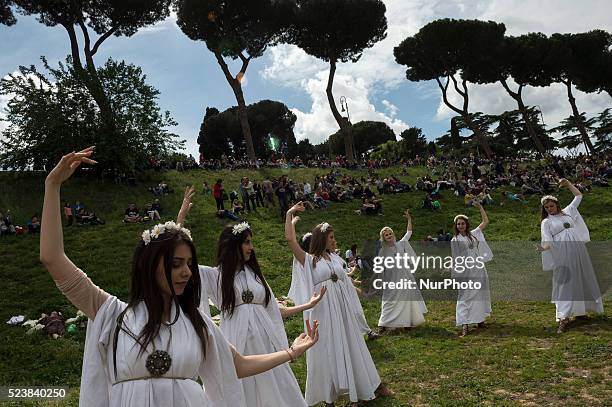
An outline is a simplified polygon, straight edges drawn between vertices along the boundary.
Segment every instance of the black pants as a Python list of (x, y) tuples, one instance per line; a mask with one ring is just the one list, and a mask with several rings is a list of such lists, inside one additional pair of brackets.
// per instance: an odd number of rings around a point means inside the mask
[(224, 203), (223, 198), (215, 198), (216, 203), (217, 211), (226, 209), (224, 207)]

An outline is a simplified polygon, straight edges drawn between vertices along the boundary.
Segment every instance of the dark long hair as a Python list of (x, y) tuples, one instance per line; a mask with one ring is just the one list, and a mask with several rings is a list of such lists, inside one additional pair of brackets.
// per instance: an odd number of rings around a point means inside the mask
[[(139, 355), (143, 353), (159, 332), (164, 310), (164, 304), (161, 290), (156, 279), (156, 273), (161, 259), (163, 263), (165, 277), (172, 294), (171, 300), (176, 304), (176, 313), (172, 318), (172, 324), (179, 318), (179, 308), (184, 312), (191, 322), (200, 340), (203, 354), (206, 355), (206, 349), (208, 332), (204, 321), (198, 309), (201, 295), (201, 284), (195, 247), (190, 239), (184, 232), (175, 230), (168, 230), (146, 245), (142, 239), (134, 251), (133, 263), (127, 307), (118, 317), (113, 343), (114, 367), (116, 374), (116, 354), (118, 334), (120, 330), (131, 336), (141, 347)], [(189, 266), (192, 274), (182, 294), (176, 296), (172, 280), (173, 259), (175, 250), (181, 243), (189, 246), (193, 258)], [(148, 313), (148, 319), (140, 333), (131, 332), (128, 328), (123, 326), (123, 320), (126, 313), (140, 304), (140, 302), (144, 302)]]
[(216, 262), (217, 267), (219, 270), (219, 278), (221, 278), (221, 290), (222, 296), (221, 311), (227, 314), (230, 319), (234, 312), (236, 304), (236, 297), (234, 287), (234, 282), (236, 273), (241, 270), (244, 265), (248, 265), (264, 288), (265, 292), (265, 306), (268, 305), (272, 295), (267, 283), (262, 273), (255, 254), (255, 250), (252, 251), (249, 260), (245, 262), (242, 253), (242, 245), (248, 236), (252, 236), (252, 232), (250, 228), (246, 229), (238, 234), (233, 234), (233, 225), (227, 225), (222, 231), (219, 238)]
[(321, 223), (323, 224), (319, 224), (313, 228), (312, 233), (310, 240), (310, 246), (308, 252), (313, 255), (313, 262), (312, 266), (315, 267), (318, 260), (326, 251), (327, 241), (328, 235), (333, 231), (333, 227), (329, 223), (325, 233), (321, 229), (325, 223)]
[(557, 210), (557, 213), (562, 214), (564, 214), (562, 210), (558, 201), (551, 199), (547, 199), (541, 206), (541, 221), (549, 217), (548, 213), (544, 207), (545, 204), (549, 202), (554, 202), (556, 206)]

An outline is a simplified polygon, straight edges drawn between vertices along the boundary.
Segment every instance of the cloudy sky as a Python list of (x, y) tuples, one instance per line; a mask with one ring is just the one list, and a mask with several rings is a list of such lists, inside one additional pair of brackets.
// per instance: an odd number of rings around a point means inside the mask
[[(386, 39), (365, 52), (358, 63), (338, 65), (333, 93), (336, 97), (347, 96), (351, 121), (376, 120), (387, 122), (398, 134), (408, 126), (422, 127), (428, 139), (435, 139), (448, 130), (451, 113), (442, 103), (440, 92), (435, 82), (407, 82), (403, 68), (394, 62), (393, 48), (428, 22), (444, 17), (492, 20), (505, 23), (509, 35), (518, 35), (529, 32), (582, 32), (597, 28), (612, 31), (612, 0), (537, 0), (383, 0), (387, 8), (388, 34)], [(187, 152), (197, 156), (197, 135), (206, 106), (214, 106), (221, 110), (235, 104), (234, 96), (214, 58), (203, 43), (191, 41), (178, 29), (174, 17), (142, 30), (130, 38), (112, 37), (105, 42), (96, 56), (96, 63), (101, 66), (108, 56), (142, 66), (150, 83), (161, 91), (159, 105), (170, 112), (180, 125), (173, 130), (187, 140)], [(283, 101), (298, 116), (295, 131), (298, 140), (306, 138), (316, 145), (338, 129), (330, 112), (325, 93), (328, 69), (326, 64), (309, 56), (294, 46), (281, 45), (270, 49), (260, 58), (252, 62), (246, 76), (244, 90), (247, 103), (268, 99)], [(0, 76), (13, 72), (21, 65), (41, 65), (39, 58), (43, 54), (52, 63), (63, 60), (69, 52), (68, 38), (63, 28), (43, 26), (30, 17), (18, 16), (18, 23), (11, 27), (0, 26)], [(558, 86), (546, 88), (526, 88), (523, 99), (529, 104), (541, 106), (546, 124), (551, 128), (571, 112), (564, 89)], [(470, 109), (492, 114), (515, 108), (515, 103), (499, 85), (471, 86)], [(606, 94), (583, 94), (577, 91), (575, 95), (580, 110), (595, 114), (612, 105), (612, 99)], [(0, 110), (7, 99), (0, 96)]]

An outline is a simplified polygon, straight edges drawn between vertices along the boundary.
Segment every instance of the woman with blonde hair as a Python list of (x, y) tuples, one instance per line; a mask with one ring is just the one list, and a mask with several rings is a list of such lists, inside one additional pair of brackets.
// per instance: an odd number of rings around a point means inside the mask
[(285, 237), (294, 256), (294, 266), (290, 292), (290, 296), (297, 305), (307, 302), (312, 292), (319, 292), (324, 286), (327, 290), (325, 296), (313, 310), (304, 312), (304, 319), (318, 319), (321, 331), (318, 349), (307, 353), (306, 402), (312, 406), (322, 401), (331, 406), (341, 395), (347, 395), (352, 403), (356, 403), (360, 400), (372, 400), (378, 395), (389, 395), (393, 394), (381, 381), (362, 334), (361, 328), (350, 298), (356, 294), (344, 267), (345, 263), (335, 252), (336, 244), (333, 227), (327, 222), (319, 224), (312, 230), (309, 252), (305, 252), (297, 242), (293, 219), (295, 214), (304, 211), (304, 206), (300, 201), (286, 212)]
[[(419, 289), (383, 289), (381, 313), (378, 323), (381, 332), (387, 329), (403, 328), (408, 329), (420, 325), (425, 322), (424, 314), (427, 310)], [(378, 253), (378, 257), (384, 257), (408, 256), (412, 259), (417, 256), (408, 242), (412, 234), (412, 224), (410, 212), (406, 209), (404, 216), (407, 221), (406, 232), (401, 240), (397, 241), (393, 230), (387, 226), (383, 227), (380, 232), (381, 247)], [(396, 266), (383, 270), (383, 281), (388, 282), (399, 282), (403, 279), (410, 279), (416, 286), (417, 282), (413, 273), (417, 270), (400, 268)], [(411, 261), (411, 267), (415, 263)]]
[(585, 243), (590, 241), (589, 231), (582, 217), (577, 209), (582, 199), (582, 193), (566, 179), (559, 180), (559, 187), (566, 187), (573, 193), (574, 198), (570, 204), (561, 210), (558, 198), (550, 195), (544, 196), (541, 200), (541, 244), (536, 247), (542, 254), (543, 270), (553, 270), (553, 280), (552, 301), (556, 307), (556, 319), (559, 324), (557, 333), (562, 333), (567, 329), (571, 317), (584, 318), (588, 312), (603, 313), (603, 304), (599, 287)]

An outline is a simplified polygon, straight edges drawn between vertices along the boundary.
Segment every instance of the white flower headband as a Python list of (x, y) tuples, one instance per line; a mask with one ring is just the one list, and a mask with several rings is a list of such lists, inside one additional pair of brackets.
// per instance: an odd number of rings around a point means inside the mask
[(248, 229), (250, 229), (250, 225), (246, 222), (242, 222), (233, 226), (232, 233), (235, 235), (237, 235), (243, 232)]
[(549, 195), (545, 195), (541, 200), (541, 203), (542, 207), (545, 203), (545, 202), (550, 200), (551, 201), (558, 202), (558, 200), (555, 196)]
[(179, 231), (183, 232), (188, 237), (190, 241), (192, 241), (191, 232), (187, 229), (178, 224), (173, 221), (168, 221), (163, 224), (159, 224), (155, 225), (152, 229), (148, 229), (143, 232), (141, 236), (144, 242), (145, 246), (151, 243), (152, 239), (158, 239), (160, 235), (164, 234), (165, 232), (170, 230)]
[(460, 215), (455, 216), (454, 221), (454, 223), (456, 223), (458, 219), (463, 219), (467, 221), (469, 220), (468, 216), (462, 214), (458, 214)]
[(327, 230), (330, 226), (330, 224), (326, 222), (322, 224), (320, 229), (322, 233), (326, 233)]
[(302, 242), (305, 242), (308, 238), (312, 236), (312, 233), (311, 232), (307, 232), (302, 238)]

